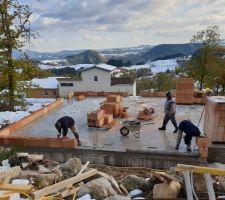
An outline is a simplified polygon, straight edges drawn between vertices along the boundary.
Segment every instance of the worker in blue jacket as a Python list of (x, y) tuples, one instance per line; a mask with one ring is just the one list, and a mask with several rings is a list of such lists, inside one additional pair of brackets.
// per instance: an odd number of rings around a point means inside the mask
[(196, 137), (201, 135), (201, 133), (198, 127), (194, 125), (191, 121), (187, 120), (182, 120), (184, 121), (181, 121), (178, 128), (179, 128), (177, 138), (176, 145), (175, 149), (178, 150), (179, 148), (179, 147), (181, 140), (183, 132), (185, 133), (184, 140), (184, 141), (187, 146), (187, 151), (191, 152), (191, 143), (192, 137)]
[(59, 134), (58, 133), (57, 138), (60, 138), (61, 136), (61, 132), (62, 130), (63, 138), (67, 138), (68, 128), (70, 128), (70, 129), (74, 135), (77, 141), (79, 146), (81, 145), (81, 140), (80, 142), (78, 131), (73, 118), (68, 116), (65, 116), (61, 118), (55, 123), (55, 128), (57, 129)]

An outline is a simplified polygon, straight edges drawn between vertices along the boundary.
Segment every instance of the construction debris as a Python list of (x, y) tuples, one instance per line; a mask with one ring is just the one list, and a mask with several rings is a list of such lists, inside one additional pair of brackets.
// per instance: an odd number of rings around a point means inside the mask
[[(64, 199), (68, 196), (81, 200), (92, 199), (115, 200), (144, 199), (154, 199), (165, 198), (170, 199), (183, 198), (192, 199), (192, 189), (202, 197), (211, 199), (225, 193), (225, 180), (223, 176), (225, 175), (225, 170), (222, 165), (216, 164), (217, 168), (213, 168), (187, 165), (177, 165), (176, 170), (166, 171), (155, 170), (147, 168), (122, 168), (106, 166), (89, 165), (88, 161), (83, 166), (79, 158), (70, 158), (64, 163), (60, 163), (47, 159), (43, 155), (39, 155), (24, 153), (19, 153), (7, 159), (10, 166), (0, 167), (0, 179), (2, 183), (0, 183), (0, 189), (4, 193), (0, 195), (0, 199), (7, 199), (12, 198), (11, 193), (21, 196), (25, 195), (31, 199), (37, 200), (44, 199), (53, 199), (53, 197), (59, 199)], [(27, 164), (26, 169), (21, 169), (25, 162)], [(214, 176), (210, 177), (210, 172)]]

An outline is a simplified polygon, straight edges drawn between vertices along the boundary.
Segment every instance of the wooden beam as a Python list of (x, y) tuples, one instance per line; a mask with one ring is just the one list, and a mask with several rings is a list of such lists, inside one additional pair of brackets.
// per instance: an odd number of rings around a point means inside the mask
[(185, 185), (186, 192), (187, 198), (187, 200), (193, 200), (192, 185), (191, 187), (190, 172), (188, 171), (184, 171), (186, 172), (182, 172), (184, 177)]
[(28, 193), (28, 194), (32, 192), (33, 188), (33, 186), (31, 185), (22, 185), (10, 184), (2, 183), (4, 184), (0, 184), (0, 190), (10, 191), (17, 192), (21, 192)]
[(90, 163), (90, 161), (87, 161), (85, 164), (85, 166), (84, 164), (80, 170), (77, 175), (84, 173), (83, 172), (87, 167)]
[(182, 181), (169, 174), (165, 172), (154, 172), (154, 174), (158, 174), (167, 180), (171, 182), (172, 181), (180, 182)]
[(209, 200), (216, 200), (215, 192), (214, 191), (213, 184), (210, 174), (206, 173), (203, 175), (206, 183), (208, 194)]
[(115, 179), (111, 176), (110, 176), (107, 174), (103, 172), (98, 171), (97, 174), (103, 177), (109, 181), (110, 181), (113, 187), (116, 191), (118, 194), (122, 195), (123, 194), (119, 187), (119, 186)]
[(213, 168), (198, 166), (188, 165), (178, 164), (176, 168), (174, 169), (179, 172), (186, 171), (193, 171), (194, 173), (198, 173), (202, 174), (207, 173), (214, 175), (221, 176), (225, 176), (225, 169), (221, 169)]
[(97, 169), (93, 169), (91, 170), (86, 172), (75, 176), (65, 180), (52, 185), (37, 191), (33, 192), (32, 195), (32, 196), (34, 200), (38, 200), (43, 197), (50, 194), (55, 193), (56, 193), (61, 190), (67, 187), (79, 182), (95, 175), (96, 175), (97, 171)]

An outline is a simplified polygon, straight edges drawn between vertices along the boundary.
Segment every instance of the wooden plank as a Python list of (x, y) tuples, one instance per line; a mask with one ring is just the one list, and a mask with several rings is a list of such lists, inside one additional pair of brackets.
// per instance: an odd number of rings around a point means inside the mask
[(0, 200), (10, 200), (10, 194), (1, 194), (0, 196)]
[(119, 186), (124, 194), (127, 196), (129, 195), (129, 193), (123, 184), (121, 183)]
[(97, 169), (93, 169), (91, 170), (86, 172), (75, 176), (65, 180), (52, 185), (37, 191), (33, 192), (32, 195), (32, 196), (34, 200), (38, 200), (43, 197), (50, 194), (55, 193), (56, 193), (61, 190), (69, 186), (79, 182), (97, 174)]
[(87, 161), (85, 164), (85, 166), (84, 164), (80, 170), (77, 175), (82, 174), (80, 173), (84, 173), (83, 172), (87, 167), (90, 163), (90, 161)]
[(44, 155), (38, 154), (28, 154), (28, 160), (33, 161), (31, 162), (40, 161), (44, 159)]
[(103, 172), (98, 171), (97, 174), (105, 178), (109, 181), (110, 181), (113, 187), (116, 191), (118, 194), (122, 195), (123, 194), (121, 190), (120, 189), (118, 184), (112, 176), (110, 176), (107, 174)]
[(216, 200), (215, 192), (214, 191), (212, 179), (210, 175), (211, 174), (206, 173), (204, 174), (203, 175), (206, 183), (208, 194), (209, 200)]
[(164, 178), (171, 182), (171, 181), (182, 182), (180, 180), (169, 174), (165, 172), (154, 172), (160, 175)]
[(168, 183), (168, 181), (159, 174), (155, 172), (151, 172), (154, 176), (158, 178), (161, 182), (166, 183)]
[(198, 166), (188, 165), (178, 164), (176, 168), (174, 169), (179, 172), (184, 171), (193, 171), (194, 173), (198, 173), (202, 174), (207, 173), (214, 175), (223, 176), (225, 176), (225, 169), (221, 169), (206, 167)]
[(195, 200), (193, 198), (192, 189), (190, 177), (190, 172), (188, 171), (184, 171), (186, 172), (182, 172), (184, 177), (185, 185), (186, 192), (187, 198), (187, 200)]
[(10, 184), (2, 183), (4, 184), (0, 184), (0, 190), (10, 191), (17, 192), (21, 192), (28, 193), (28, 194), (32, 192), (33, 188), (33, 186), (31, 185), (22, 185)]
[(123, 194), (119, 187), (118, 183), (116, 181), (113, 177), (114, 176), (110, 176), (110, 180), (114, 188), (119, 195), (122, 195)]

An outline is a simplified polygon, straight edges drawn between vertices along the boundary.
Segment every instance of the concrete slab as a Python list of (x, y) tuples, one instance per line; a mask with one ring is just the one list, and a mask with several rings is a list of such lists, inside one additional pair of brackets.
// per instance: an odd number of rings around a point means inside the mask
[[(56, 137), (57, 132), (54, 126), (55, 122), (62, 116), (70, 116), (74, 118), (79, 130), (80, 137), (83, 143), (83, 146), (77, 148), (84, 149), (111, 150), (124, 152), (125, 151), (133, 150), (149, 152), (160, 152), (181, 153), (186, 152), (186, 145), (182, 142), (179, 151), (175, 150), (174, 148), (176, 140), (176, 134), (172, 134), (174, 127), (170, 121), (166, 131), (159, 131), (158, 128), (162, 123), (164, 113), (163, 110), (165, 98), (159, 98), (129, 97), (123, 98), (125, 106), (129, 107), (128, 111), (129, 115), (129, 119), (135, 119), (139, 111), (143, 105), (152, 105), (155, 109), (155, 119), (152, 121), (156, 124), (143, 126), (140, 134), (140, 138), (135, 138), (131, 133), (126, 137), (121, 136), (119, 132), (121, 126), (120, 122), (124, 119), (116, 118), (117, 124), (108, 131), (94, 128), (89, 128), (87, 125), (87, 112), (95, 108), (99, 108), (99, 104), (107, 98), (103, 97), (94, 97), (92, 98), (88, 98), (82, 101), (78, 101), (74, 99), (66, 102), (61, 106), (52, 111), (23, 128), (13, 133), (13, 135), (20, 136)], [(188, 119), (190, 114), (191, 121), (197, 125), (199, 121), (203, 107), (202, 105), (177, 105), (177, 120), (178, 122), (184, 119)], [(194, 149), (197, 149), (194, 139), (192, 142)], [(69, 131), (68, 137), (73, 137), (72, 133)], [(202, 129), (203, 117), (199, 128)], [(196, 154), (197, 151), (194, 151), (190, 154)]]

